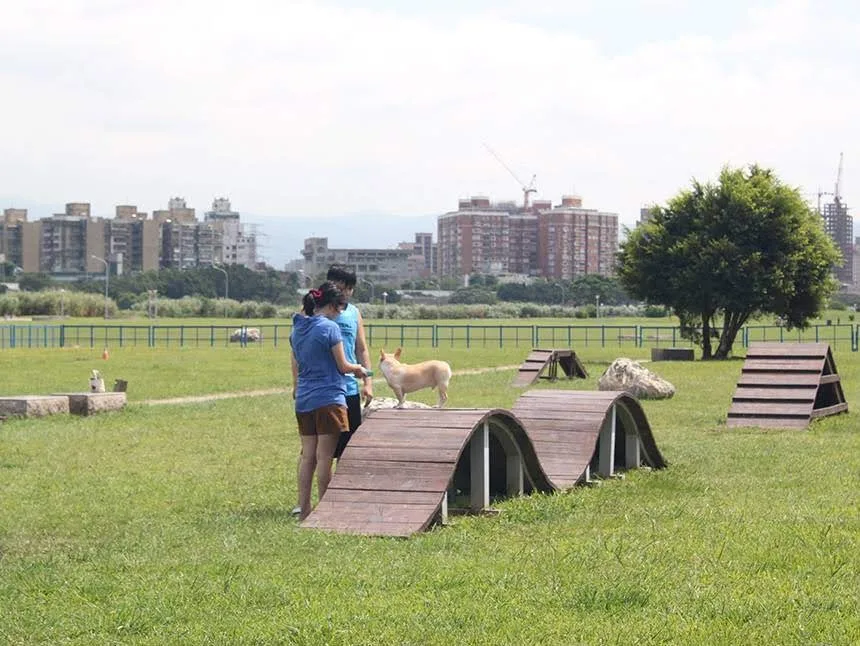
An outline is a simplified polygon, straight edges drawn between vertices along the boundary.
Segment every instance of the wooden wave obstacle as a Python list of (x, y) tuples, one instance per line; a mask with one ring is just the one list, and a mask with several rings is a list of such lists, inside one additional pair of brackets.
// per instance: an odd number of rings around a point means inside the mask
[(567, 378), (587, 378), (588, 374), (575, 352), (569, 349), (532, 349), (516, 373), (512, 386), (523, 387), (533, 384), (541, 378), (553, 381), (557, 380), (559, 367)]
[[(500, 409), (412, 409), (376, 411), (366, 419), (344, 453), (325, 495), (301, 526), (343, 533), (405, 537), (447, 520), (450, 512), (487, 510), (493, 498), (565, 489), (590, 480), (593, 474), (611, 478), (618, 471), (646, 465), (657, 469), (667, 466), (655, 444), (642, 409), (634, 398), (621, 392), (542, 391), (523, 394), (512, 412)], [(465, 499), (467, 510), (456, 506)]]
[(750, 344), (727, 418), (727, 427), (806, 428), (813, 419), (848, 411), (848, 408), (829, 344), (823, 343), (793, 343), (759, 342)]

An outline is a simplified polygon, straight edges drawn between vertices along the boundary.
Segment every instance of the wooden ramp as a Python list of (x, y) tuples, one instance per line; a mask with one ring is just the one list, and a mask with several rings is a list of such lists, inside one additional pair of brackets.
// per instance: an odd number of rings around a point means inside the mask
[(624, 392), (600, 391), (535, 390), (524, 394), (514, 403), (513, 412), (525, 426), (543, 468), (555, 489), (566, 489), (590, 479), (591, 474), (610, 477), (620, 470), (636, 468), (643, 465), (659, 469), (667, 466), (655, 443), (648, 421), (638, 400)]
[(726, 422), (728, 427), (806, 428), (812, 419), (847, 411), (847, 405), (829, 344), (823, 343), (786, 343), (761, 342), (750, 344)]
[(510, 475), (506, 488), (514, 496), (526, 488), (549, 492), (552, 488), (541, 468), (533, 447), (520, 422), (507, 411), (487, 409), (389, 409), (375, 411), (367, 417), (350, 442), (341, 459), (324, 497), (301, 526), (344, 532), (375, 535), (404, 536), (426, 529), (434, 520), (447, 518), (447, 493), (452, 484), (458, 463), (464, 454), (470, 465), (470, 496), (472, 509), (478, 511), (489, 506), (489, 450), (491, 434), (505, 449), (505, 469)]
[(492, 495), (513, 496), (534, 491), (548, 492), (567, 488), (588, 480), (592, 473), (610, 477), (618, 470), (646, 465), (661, 469), (666, 465), (655, 444), (645, 416), (637, 401), (623, 392), (537, 391), (523, 394), (512, 412), (498, 409), (425, 409), (379, 410), (368, 416), (342, 456), (325, 496), (301, 526), (340, 532), (372, 535), (407, 536), (447, 520), (449, 500), (467, 497), (470, 511), (478, 512), (489, 507)]
[(560, 366), (566, 378), (587, 378), (588, 374), (575, 352), (569, 349), (532, 349), (519, 369), (513, 380), (513, 386), (524, 387), (533, 384), (540, 378), (554, 380), (558, 379), (558, 370)]

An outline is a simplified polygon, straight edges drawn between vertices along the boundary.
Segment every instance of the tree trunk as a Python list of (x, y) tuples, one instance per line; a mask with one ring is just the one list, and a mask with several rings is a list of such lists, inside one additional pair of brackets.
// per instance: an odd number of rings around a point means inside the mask
[(714, 356), (715, 359), (727, 359), (732, 350), (737, 334), (748, 318), (751, 312), (742, 312), (726, 311), (724, 318), (723, 328), (719, 344), (716, 352)]
[(702, 360), (707, 360), (712, 358), (711, 332), (711, 315), (703, 312), (702, 317)]

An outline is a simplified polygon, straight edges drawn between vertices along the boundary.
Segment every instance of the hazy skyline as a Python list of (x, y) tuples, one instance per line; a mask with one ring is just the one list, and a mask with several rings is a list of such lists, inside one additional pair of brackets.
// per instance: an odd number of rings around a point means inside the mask
[(64, 202), (90, 201), (95, 215), (111, 215), (115, 204), (132, 203), (150, 212), (178, 194), (202, 214), (215, 196), (229, 196), (235, 208), (256, 218), (375, 214), (425, 216), (455, 209), (458, 197), (481, 194), (497, 199), (521, 199), (519, 186), (482, 145), (487, 142), (526, 183), (536, 173), (538, 197), (557, 201), (564, 192), (581, 194), (585, 206), (620, 213), (622, 225), (633, 225), (643, 204), (663, 201), (694, 178), (712, 179), (724, 164), (758, 163), (775, 168), (782, 178), (812, 194), (819, 187), (832, 192), (840, 152), (846, 153), (842, 192), (850, 207), (860, 202), (860, 3), (836, 0), (699, 3), (679, 0), (527, 2), (523, 0), (410, 2), (369, 1), (357, 10), (342, 2), (151, 0), (143, 4), (126, 0), (0, 0), (0, 81), (4, 90), (0, 168), (0, 207), (39, 203), (59, 212)]

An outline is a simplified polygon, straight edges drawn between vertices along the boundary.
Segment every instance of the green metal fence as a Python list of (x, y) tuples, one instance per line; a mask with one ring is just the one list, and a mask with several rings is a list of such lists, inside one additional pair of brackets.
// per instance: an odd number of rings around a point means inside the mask
[[(427, 323), (389, 324), (383, 323), (365, 323), (368, 344), (375, 347), (417, 346), (432, 347), (606, 347), (661, 347), (692, 346), (691, 341), (681, 338), (680, 328), (668, 326), (612, 325), (431, 324)], [(262, 335), (256, 342), (230, 341), (238, 327), (222, 325), (102, 325), (29, 324), (13, 323), (0, 326), (0, 349), (81, 347), (96, 348), (148, 347), (153, 348), (178, 347), (216, 347), (240, 346), (276, 348), (288, 343), (291, 326), (287, 324), (253, 325)], [(788, 330), (778, 326), (745, 326), (737, 339), (745, 347), (757, 341), (802, 342), (826, 342), (835, 348), (857, 351), (860, 340), (860, 324), (814, 325), (804, 330)]]

